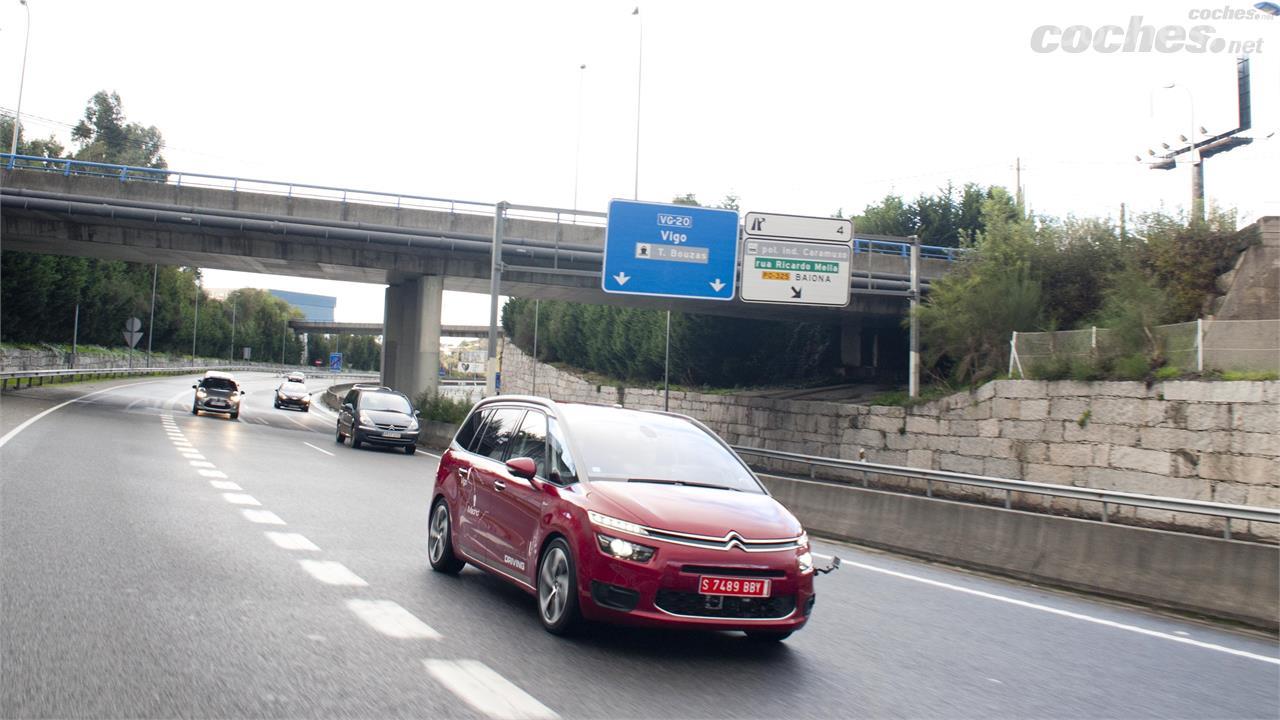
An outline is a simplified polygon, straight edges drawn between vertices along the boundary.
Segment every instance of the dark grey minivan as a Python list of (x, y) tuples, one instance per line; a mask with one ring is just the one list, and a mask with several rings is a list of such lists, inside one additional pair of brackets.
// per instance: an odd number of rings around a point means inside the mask
[(406, 454), (414, 455), (420, 430), (417, 418), (418, 413), (405, 395), (389, 388), (369, 385), (354, 385), (344, 397), (337, 422), (336, 439), (340, 444), (350, 437), (352, 448), (359, 448), (362, 444), (402, 448)]

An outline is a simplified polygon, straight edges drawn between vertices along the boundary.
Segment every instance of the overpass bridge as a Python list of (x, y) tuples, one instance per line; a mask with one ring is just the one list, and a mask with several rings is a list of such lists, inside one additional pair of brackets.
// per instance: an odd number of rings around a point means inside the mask
[[(846, 364), (859, 366), (862, 330), (896, 327), (908, 304), (909, 246), (903, 238), (857, 235), (850, 282), (854, 298), (847, 308), (800, 307), (613, 295), (601, 291), (605, 215), (601, 213), (406, 195), (0, 154), (0, 212), (6, 249), (44, 253), (386, 284), (383, 382), (411, 393), (435, 386), (443, 289), (488, 294), (495, 218), (503, 213), (502, 294), (775, 320), (840, 322), (845, 329)], [(920, 264), (922, 285), (947, 272), (953, 249), (924, 247)]]
[[(298, 333), (331, 334), (377, 336), (384, 334), (384, 324), (379, 323), (326, 322), (299, 320), (289, 320), (288, 327)], [(440, 337), (486, 338), (489, 328), (485, 325), (442, 325), (440, 329)]]

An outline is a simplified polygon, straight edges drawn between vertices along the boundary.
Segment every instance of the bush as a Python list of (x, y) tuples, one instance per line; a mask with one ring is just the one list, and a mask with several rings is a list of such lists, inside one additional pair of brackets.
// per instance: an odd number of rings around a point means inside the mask
[(1170, 380), (1178, 378), (1182, 375), (1181, 369), (1175, 366), (1165, 366), (1156, 370), (1153, 377), (1158, 380)]
[(1114, 362), (1111, 374), (1116, 380), (1141, 380), (1146, 378), (1151, 369), (1151, 362), (1145, 353), (1140, 352), (1117, 358)]
[(1037, 363), (1031, 367), (1030, 377), (1039, 380), (1062, 380), (1072, 376), (1075, 363), (1069, 357), (1056, 355), (1044, 361)]
[(465, 400), (455, 399), (437, 393), (431, 394), (425, 392), (416, 399), (415, 404), (424, 420), (450, 423), (456, 425), (461, 424), (472, 407), (471, 403)]

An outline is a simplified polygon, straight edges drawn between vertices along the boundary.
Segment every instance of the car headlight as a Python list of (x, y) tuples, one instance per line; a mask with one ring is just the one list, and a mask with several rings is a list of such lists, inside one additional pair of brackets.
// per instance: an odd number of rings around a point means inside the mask
[(277, 393), (277, 397), (278, 399), (283, 400), (287, 399), (287, 396), (282, 391), (278, 391)]
[(370, 417), (364, 412), (359, 412), (359, 420), (360, 424), (365, 425), (372, 426), (374, 424)]
[(419, 425), (416, 419), (411, 421), (408, 427), (408, 431), (415, 431), (419, 430)]
[(614, 518), (592, 511), (588, 511), (589, 520), (594, 524), (599, 526), (616, 530), (635, 535), (644, 536), (648, 535), (647, 529), (635, 523)]
[(228, 398), (230, 402), (234, 403), (238, 403), (240, 398), (240, 394), (234, 391), (229, 394)]
[(202, 387), (197, 389), (197, 397), (201, 398), (205, 398), (207, 396), (207, 392), (205, 388)]
[(607, 555), (617, 558), (639, 562), (648, 562), (656, 552), (655, 548), (642, 545), (601, 533), (597, 533), (597, 539), (600, 550)]
[(801, 574), (806, 574), (813, 571), (813, 560), (810, 552), (806, 551), (797, 556), (797, 561), (798, 569)]

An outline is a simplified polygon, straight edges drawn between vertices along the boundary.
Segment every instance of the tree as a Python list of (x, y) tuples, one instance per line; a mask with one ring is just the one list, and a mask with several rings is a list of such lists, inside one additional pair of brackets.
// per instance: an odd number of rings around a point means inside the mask
[[(47, 138), (39, 138), (33, 139), (28, 136), (26, 127), (22, 127), (17, 148), (17, 154), (22, 155), (55, 158), (62, 158), (65, 154), (65, 149), (52, 134)], [(12, 136), (14, 125), (14, 118), (7, 117), (0, 117), (0, 146), (6, 153), (12, 142)]]
[(997, 375), (1007, 362), (1009, 338), (1012, 332), (1040, 329), (1043, 321), (1041, 284), (1032, 276), (1031, 267), (1036, 245), (1036, 229), (1029, 221), (1007, 213), (1009, 198), (1002, 189), (997, 189), (983, 205), (983, 229), (977, 233), (974, 252), (960, 262), (955, 270), (932, 283), (930, 293), (917, 312), (925, 362), (939, 379), (950, 379), (963, 383), (981, 383)]
[(159, 130), (153, 126), (144, 126), (135, 122), (126, 122), (120, 97), (114, 92), (99, 91), (93, 95), (87, 104), (83, 118), (72, 131), (72, 137), (79, 145), (74, 157), (79, 160), (163, 169), (168, 165), (162, 155), (163, 139)]

